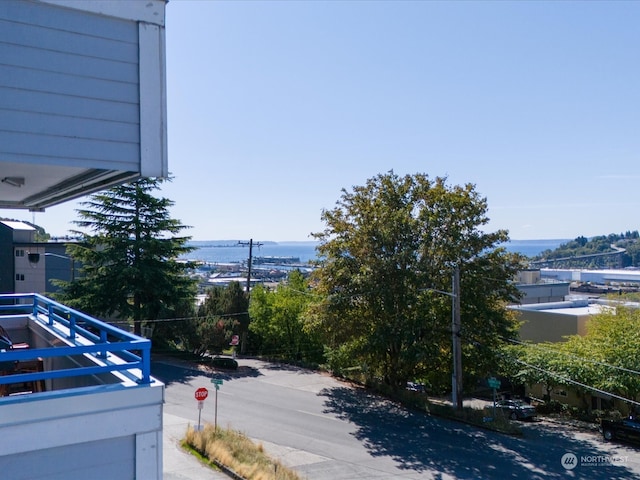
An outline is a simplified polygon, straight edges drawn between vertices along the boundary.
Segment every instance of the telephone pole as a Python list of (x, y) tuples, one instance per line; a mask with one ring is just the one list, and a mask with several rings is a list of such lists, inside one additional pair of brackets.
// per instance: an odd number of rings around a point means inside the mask
[[(250, 292), (250, 282), (251, 278), (252, 260), (252, 251), (254, 243), (251, 238), (249, 242), (245, 242), (239, 241), (238, 244), (244, 246), (248, 245), (249, 247), (248, 269), (246, 289), (248, 295)], [(263, 244), (257, 241), (256, 246), (258, 247)]]
[(462, 360), (460, 331), (461, 329), (460, 303), (460, 274), (459, 265), (455, 264), (452, 281), (452, 352), (453, 360), (452, 383), (452, 405), (454, 409), (461, 411), (463, 407), (462, 388)]

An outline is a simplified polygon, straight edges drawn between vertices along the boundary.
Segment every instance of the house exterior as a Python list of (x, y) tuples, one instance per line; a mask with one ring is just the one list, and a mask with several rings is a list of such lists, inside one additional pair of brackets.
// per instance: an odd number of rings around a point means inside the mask
[[(0, 11), (0, 208), (38, 210), (142, 177), (167, 177), (167, 154), (165, 48), (165, 0), (1, 0)], [(65, 263), (62, 246), (36, 244), (33, 230), (20, 225), (0, 225), (0, 244), (12, 246), (0, 249), (0, 292), (12, 292), (0, 296), (0, 477), (15, 480), (162, 479), (162, 419), (164, 385), (150, 376), (150, 341), (106, 324), (33, 292), (49, 291), (49, 270), (55, 265), (59, 275), (73, 275), (73, 264)]]
[(3, 478), (15, 480), (58, 479), (63, 480), (86, 479), (162, 479), (162, 414), (164, 395), (164, 385), (150, 376), (151, 341), (121, 330), (36, 294), (0, 295), (0, 431), (4, 440), (0, 443), (0, 470)]
[(165, 0), (139, 0), (117, 1), (91, 0), (3, 0), (0, 4), (0, 131), (0, 208), (15, 208), (36, 211), (120, 183), (143, 177), (166, 177), (167, 171), (165, 44), (164, 30)]

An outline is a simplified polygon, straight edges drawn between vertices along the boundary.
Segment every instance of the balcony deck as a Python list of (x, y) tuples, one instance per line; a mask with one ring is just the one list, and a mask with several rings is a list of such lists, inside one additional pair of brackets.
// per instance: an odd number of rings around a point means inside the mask
[(37, 294), (0, 295), (0, 324), (10, 339), (8, 344), (0, 338), (0, 428), (6, 441), (0, 443), (0, 470), (2, 478), (25, 480), (44, 478), (49, 480), (120, 479), (140, 478), (162, 480), (162, 426), (164, 395), (164, 385), (150, 376), (151, 342)]
[(0, 341), (0, 404), (9, 397), (29, 393), (36, 394), (109, 385), (123, 387), (150, 385), (156, 381), (150, 377), (151, 341), (120, 329), (37, 294), (0, 295), (0, 325), (10, 337), (13, 344), (8, 347)]

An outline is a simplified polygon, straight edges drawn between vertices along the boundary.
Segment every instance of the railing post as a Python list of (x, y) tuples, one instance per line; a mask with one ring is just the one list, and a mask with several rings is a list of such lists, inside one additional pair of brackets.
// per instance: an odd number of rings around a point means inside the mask
[[(38, 309), (37, 298), (35, 294), (32, 297), (32, 313), (35, 319), (36, 318), (37, 320), (38, 313)], [(15, 304), (15, 299), (14, 302)]]
[(76, 333), (76, 319), (74, 314), (70, 312), (66, 311), (65, 314), (68, 315), (69, 319), (69, 338), (71, 339), (75, 339)]
[(151, 357), (150, 346), (150, 342), (146, 342), (141, 352), (142, 373), (141, 384), (148, 384), (151, 382), (150, 375), (151, 363), (150, 361)]
[(47, 307), (48, 317), (48, 324), (49, 326), (53, 326), (54, 324), (54, 311), (53, 304), (49, 303), (48, 303)]
[[(100, 340), (101, 344), (106, 345), (107, 343), (107, 332), (101, 328), (100, 333)], [(98, 358), (102, 358), (104, 359), (108, 357), (108, 353), (105, 347), (105, 350), (99, 352), (97, 356)]]

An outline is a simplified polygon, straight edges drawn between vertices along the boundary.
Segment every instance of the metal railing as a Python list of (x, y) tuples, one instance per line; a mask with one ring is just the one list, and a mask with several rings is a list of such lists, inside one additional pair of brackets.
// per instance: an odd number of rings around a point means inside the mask
[(151, 341), (120, 329), (38, 294), (1, 294), (0, 299), (0, 325), (3, 325), (3, 317), (21, 315), (28, 316), (31, 322), (39, 323), (64, 340), (66, 345), (41, 348), (13, 349), (0, 351), (0, 364), (6, 365), (12, 362), (23, 362), (56, 357), (91, 356), (93, 365), (29, 373), (14, 373), (0, 377), (0, 385), (72, 377), (95, 375), (119, 372), (138, 384), (149, 384), (153, 381), (150, 376)]

